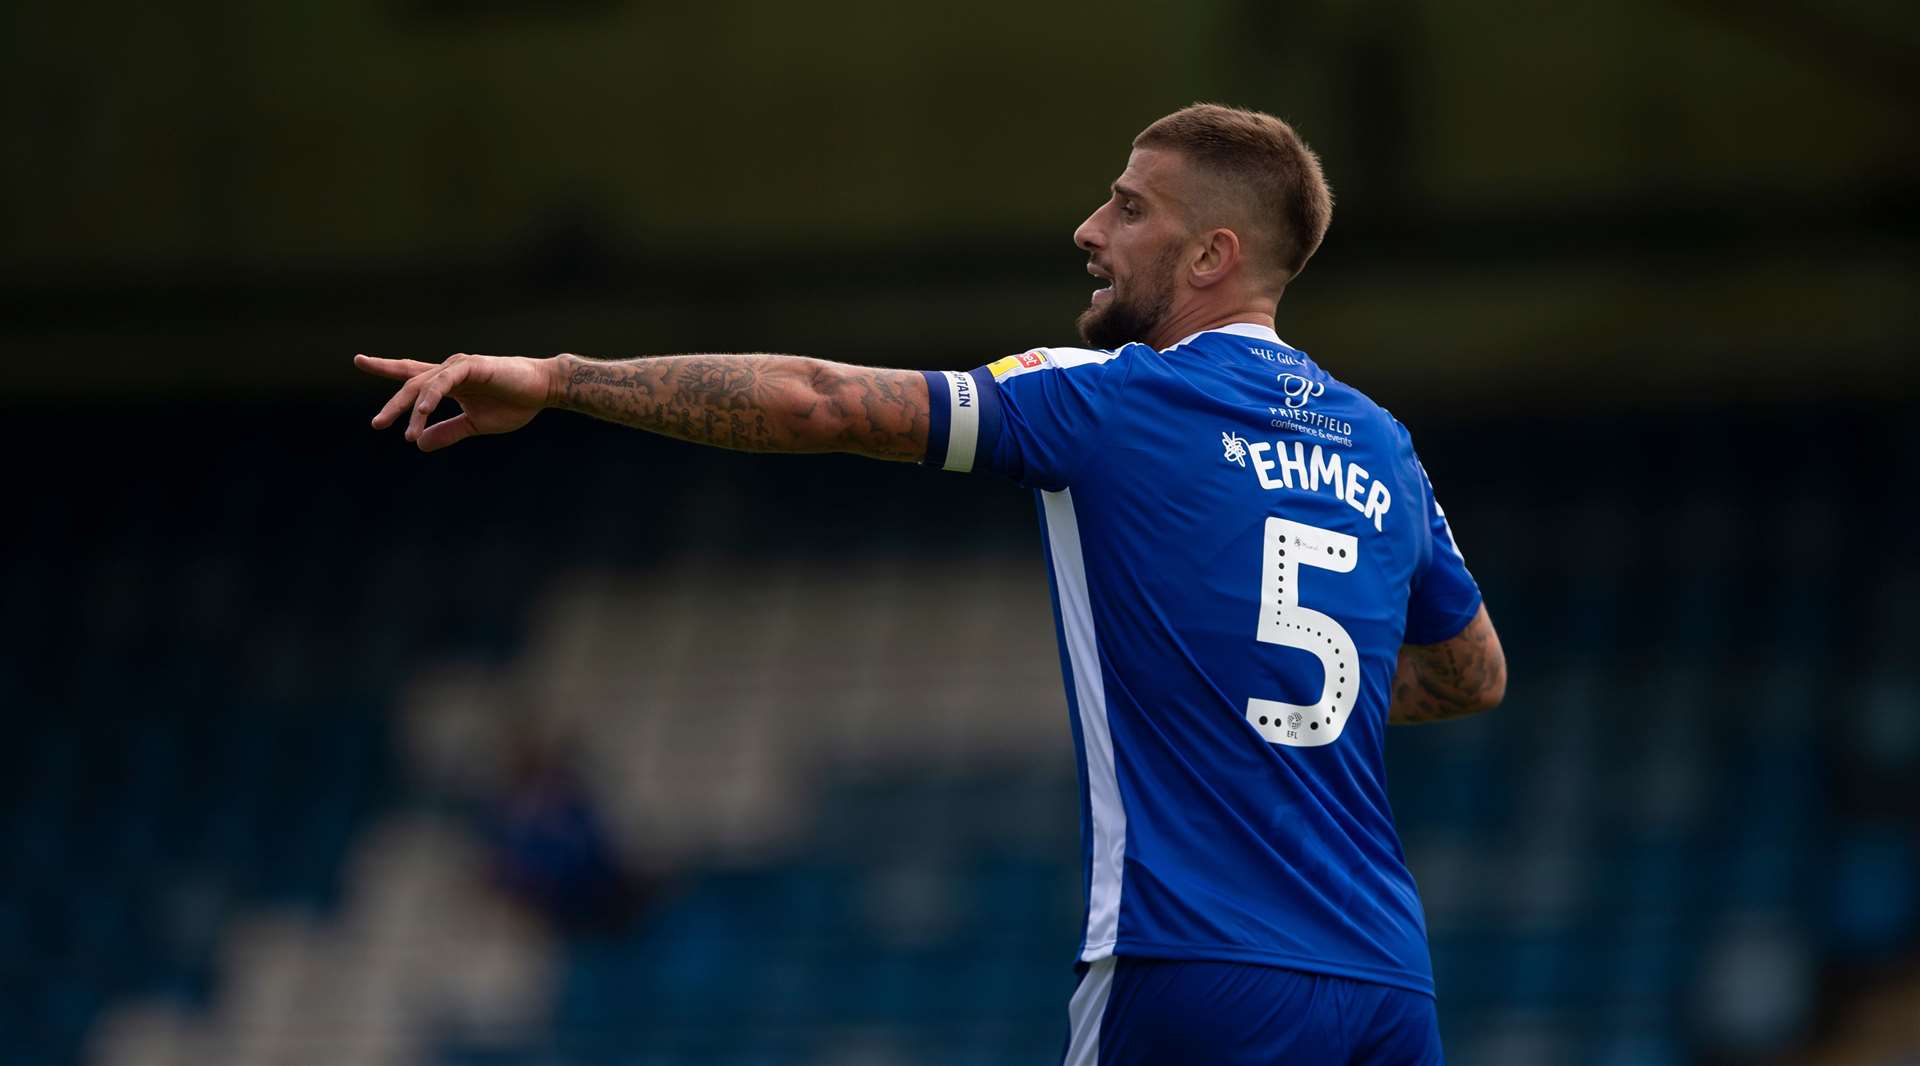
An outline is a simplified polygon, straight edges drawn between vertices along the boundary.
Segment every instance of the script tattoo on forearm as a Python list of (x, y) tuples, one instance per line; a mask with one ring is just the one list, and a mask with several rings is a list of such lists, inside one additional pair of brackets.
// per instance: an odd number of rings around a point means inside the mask
[(1390, 723), (1407, 724), (1430, 722), (1469, 715), (1487, 709), (1486, 694), (1504, 691), (1505, 658), (1493, 627), (1477, 618), (1458, 638), (1440, 644), (1402, 648), (1398, 659), (1389, 714)]
[(623, 362), (597, 362), (571, 357), (557, 405), (599, 418), (701, 444), (746, 451), (805, 452), (845, 451), (884, 459), (916, 461), (924, 456), (929, 422), (925, 389), (918, 372), (859, 367), (791, 356), (770, 355), (662, 356)]

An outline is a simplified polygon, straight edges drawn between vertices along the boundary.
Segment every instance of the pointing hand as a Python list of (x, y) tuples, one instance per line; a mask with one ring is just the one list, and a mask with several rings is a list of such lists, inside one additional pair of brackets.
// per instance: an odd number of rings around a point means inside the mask
[[(498, 434), (520, 429), (550, 402), (559, 360), (479, 355), (460, 353), (438, 364), (406, 359), (388, 359), (356, 354), (355, 366), (371, 374), (405, 382), (372, 420), (375, 430), (392, 426), (403, 413), (408, 415), (405, 438), (429, 453), (477, 434)], [(432, 413), (448, 397), (461, 408), (461, 414), (429, 424)]]

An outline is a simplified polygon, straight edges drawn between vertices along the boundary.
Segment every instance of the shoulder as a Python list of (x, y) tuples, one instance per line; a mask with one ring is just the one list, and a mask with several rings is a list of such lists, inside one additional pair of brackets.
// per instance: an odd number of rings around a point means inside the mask
[(1311, 367), (1313, 376), (1325, 385), (1325, 395), (1344, 424), (1339, 431), (1362, 449), (1369, 465), (1380, 467), (1382, 473), (1398, 482), (1403, 491), (1413, 491), (1423, 482), (1418, 455), (1409, 429), (1390, 411), (1361, 390), (1339, 379), (1317, 365)]
[(1417, 467), (1419, 463), (1418, 456), (1410, 429), (1389, 410), (1363, 395), (1363, 398), (1376, 419), (1385, 427), (1388, 437), (1400, 457)]
[(1336, 377), (1316, 364), (1313, 369), (1317, 372), (1329, 391), (1338, 391), (1353, 420), (1371, 427), (1379, 440), (1397, 450), (1411, 452), (1412, 445), (1409, 431), (1391, 412), (1362, 390)]
[(987, 364), (985, 368), (994, 380), (1002, 383), (1028, 375), (1045, 371), (1074, 371), (1083, 368), (1099, 368), (1093, 373), (1102, 373), (1128, 366), (1144, 353), (1150, 353), (1154, 350), (1141, 344), (1130, 344), (1114, 350), (1101, 350), (1070, 347), (1040, 347), (1004, 357)]

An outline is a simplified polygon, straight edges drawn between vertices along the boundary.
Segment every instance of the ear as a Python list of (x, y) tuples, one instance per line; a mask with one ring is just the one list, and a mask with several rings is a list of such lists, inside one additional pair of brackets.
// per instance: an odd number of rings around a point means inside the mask
[(1215, 228), (1202, 235), (1202, 242), (1189, 267), (1189, 281), (1197, 288), (1208, 288), (1225, 280), (1233, 274), (1243, 260), (1240, 240), (1235, 232), (1226, 228)]

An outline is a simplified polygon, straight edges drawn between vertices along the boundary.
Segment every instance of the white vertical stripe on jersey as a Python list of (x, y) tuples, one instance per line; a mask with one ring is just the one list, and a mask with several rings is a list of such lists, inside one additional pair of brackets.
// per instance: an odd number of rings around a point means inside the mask
[(1059, 607), (1081, 729), (1089, 794), (1092, 843), (1087, 925), (1082, 961), (1093, 961), (1110, 956), (1115, 944), (1121, 897), (1127, 819), (1119, 792), (1101, 668), (1076, 517), (1070, 489), (1042, 493)]
[(1091, 965), (1072, 995), (1069, 1006), (1070, 1040), (1062, 1066), (1097, 1066), (1101, 1023), (1110, 994), (1113, 970), (1117, 960), (1110, 956)]
[(958, 472), (971, 472), (974, 462), (979, 430), (979, 401), (976, 385), (968, 373), (943, 371), (948, 380), (949, 428), (948, 448), (943, 470)]

